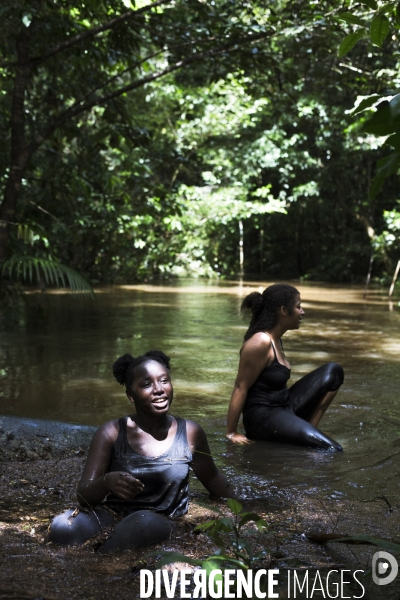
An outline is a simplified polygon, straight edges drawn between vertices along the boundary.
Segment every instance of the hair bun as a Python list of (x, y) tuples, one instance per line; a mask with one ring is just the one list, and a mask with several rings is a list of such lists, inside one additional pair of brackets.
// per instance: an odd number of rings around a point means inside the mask
[(253, 314), (258, 314), (262, 310), (265, 301), (263, 296), (259, 291), (253, 292), (247, 295), (244, 299), (241, 306), (241, 310), (246, 309), (250, 309)]
[(134, 358), (131, 354), (127, 353), (116, 360), (113, 365), (113, 374), (117, 381), (122, 385), (126, 384), (126, 380), (127, 372), (129, 368), (134, 362)]

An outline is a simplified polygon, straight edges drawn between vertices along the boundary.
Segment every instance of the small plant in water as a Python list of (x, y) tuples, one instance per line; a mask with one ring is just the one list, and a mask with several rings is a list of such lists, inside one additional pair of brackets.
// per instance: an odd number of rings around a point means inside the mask
[[(212, 572), (217, 569), (221, 570), (221, 575), (215, 577), (214, 582), (224, 581), (223, 572), (227, 569), (235, 569), (239, 571), (246, 571), (258, 563), (268, 555), (268, 551), (260, 546), (259, 542), (252, 537), (266, 530), (268, 526), (264, 519), (254, 512), (243, 511), (243, 505), (235, 499), (228, 499), (227, 504), (233, 514), (233, 518), (221, 516), (196, 526), (194, 532), (206, 534), (217, 547), (216, 553), (204, 559), (194, 559), (183, 554), (175, 552), (161, 552), (162, 556), (157, 563), (157, 569), (173, 562), (183, 562), (198, 566), (205, 571), (208, 578)], [(250, 522), (254, 522), (256, 530), (245, 526)]]

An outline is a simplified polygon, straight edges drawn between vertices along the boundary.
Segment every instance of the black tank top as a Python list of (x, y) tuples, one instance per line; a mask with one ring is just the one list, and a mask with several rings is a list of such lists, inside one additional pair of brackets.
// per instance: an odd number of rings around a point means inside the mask
[(192, 461), (192, 454), (187, 440), (185, 420), (176, 416), (177, 431), (169, 449), (161, 455), (156, 457), (150, 457), (139, 454), (129, 445), (127, 437), (127, 417), (121, 417), (119, 421), (119, 433), (117, 439), (113, 445), (109, 471), (122, 471), (130, 473), (144, 484), (144, 490), (127, 503), (110, 492), (104, 503), (107, 506), (127, 514), (136, 510), (144, 509), (171, 516), (179, 516), (185, 514), (188, 509), (188, 498), (189, 466)]
[(267, 407), (286, 406), (289, 401), (287, 386), (287, 382), (290, 377), (290, 369), (278, 361), (274, 344), (271, 339), (274, 355), (274, 361), (269, 365), (263, 369), (254, 384), (249, 388), (245, 404), (243, 408), (243, 413), (257, 406)]

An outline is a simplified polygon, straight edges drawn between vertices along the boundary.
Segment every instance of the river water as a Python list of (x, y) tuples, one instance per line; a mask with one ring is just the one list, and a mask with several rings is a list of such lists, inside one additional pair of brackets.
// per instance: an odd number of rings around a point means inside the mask
[(398, 502), (400, 481), (400, 309), (397, 302), (389, 303), (385, 292), (372, 291), (365, 300), (362, 289), (308, 284), (299, 286), (306, 315), (299, 330), (285, 334), (285, 352), (292, 365), (292, 381), (327, 361), (340, 362), (345, 370), (345, 383), (320, 424), (321, 428), (341, 443), (344, 453), (333, 453), (276, 443), (258, 443), (251, 446), (235, 446), (224, 439), (225, 415), (237, 368), (239, 348), (248, 323), (239, 314), (240, 303), (246, 294), (259, 288), (260, 283), (244, 282), (204, 283), (181, 281), (169, 286), (136, 285), (98, 289), (94, 301), (61, 293), (27, 295), (19, 325), (0, 334), (0, 414), (51, 419), (81, 424), (95, 425), (131, 412), (123, 390), (112, 377), (111, 365), (118, 356), (127, 352), (136, 355), (150, 349), (160, 349), (171, 356), (175, 398), (172, 412), (199, 422), (207, 432), (213, 453), (224, 471), (235, 477), (248, 497), (256, 497), (278, 490), (321, 491), (330, 497), (368, 500), (384, 495), (392, 504)]

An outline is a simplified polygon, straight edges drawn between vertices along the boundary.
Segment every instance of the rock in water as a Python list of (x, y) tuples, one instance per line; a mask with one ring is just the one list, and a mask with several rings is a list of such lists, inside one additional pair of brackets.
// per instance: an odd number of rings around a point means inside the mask
[(0, 416), (0, 461), (21, 461), (51, 458), (85, 454), (95, 431), (96, 427), (77, 425), (55, 421), (6, 416)]

